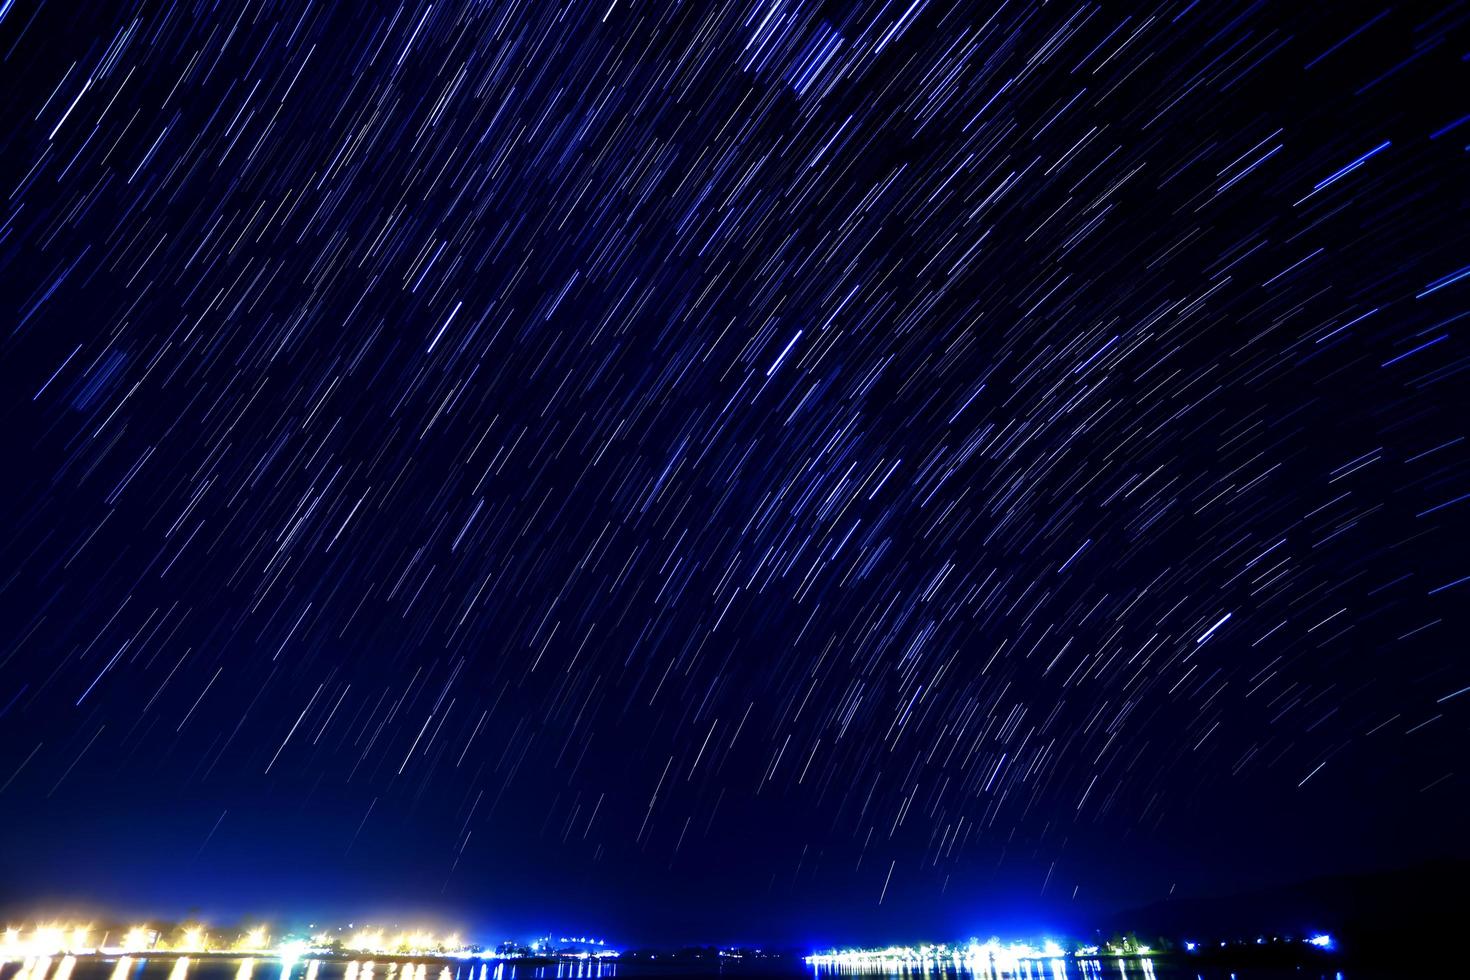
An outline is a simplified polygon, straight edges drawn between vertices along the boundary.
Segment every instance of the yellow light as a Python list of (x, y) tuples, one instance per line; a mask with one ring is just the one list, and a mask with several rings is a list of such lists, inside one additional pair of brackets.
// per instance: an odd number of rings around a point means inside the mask
[(311, 951), (311, 947), (308, 942), (298, 940), (289, 942), (283, 942), (277, 945), (276, 952), (283, 962), (293, 962)]
[(54, 925), (37, 926), (32, 936), (31, 947), (36, 954), (49, 955), (61, 952), (66, 946), (66, 931), (63, 927)]
[(124, 951), (128, 952), (145, 951), (152, 945), (154, 935), (145, 924), (131, 928), (124, 936), (121, 946)]

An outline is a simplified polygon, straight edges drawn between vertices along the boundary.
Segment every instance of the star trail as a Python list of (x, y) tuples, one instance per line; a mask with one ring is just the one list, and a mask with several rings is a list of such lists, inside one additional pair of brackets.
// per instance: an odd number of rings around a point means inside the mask
[[(357, 895), (371, 861), (385, 862), (383, 893), (467, 894), (540, 868), (552, 883), (620, 875), (626, 924), (719, 870), (731, 903), (800, 901), (909, 915), (1005, 882), (1039, 902), (1098, 901), (1113, 861), (1173, 854), (1156, 885), (1227, 878), (1245, 851), (1225, 830), (1283, 809), (1409, 831), (1415, 815), (1465, 805), (1470, 465), (1470, 5), (888, 0), (404, 0), (400, 2), (0, 2), (0, 275), (7, 521), (0, 575), (0, 822), (8, 879), (51, 873), (71, 892), (99, 870), (197, 882), (277, 849)], [(1453, 847), (1456, 836), (1427, 824), (1416, 847)]]

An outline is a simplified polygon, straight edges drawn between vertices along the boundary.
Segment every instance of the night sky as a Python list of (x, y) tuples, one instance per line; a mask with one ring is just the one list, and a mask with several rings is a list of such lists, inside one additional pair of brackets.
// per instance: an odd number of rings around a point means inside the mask
[(937, 939), (1070, 922), (1151, 900), (1466, 853), (1470, 725), (1470, 4), (851, 0), (408, 0), (386, 3), (0, 0), (0, 382), (6, 527), (0, 559), (0, 905), (69, 901), (161, 914), (438, 915), (484, 932), (597, 932), (618, 941)]

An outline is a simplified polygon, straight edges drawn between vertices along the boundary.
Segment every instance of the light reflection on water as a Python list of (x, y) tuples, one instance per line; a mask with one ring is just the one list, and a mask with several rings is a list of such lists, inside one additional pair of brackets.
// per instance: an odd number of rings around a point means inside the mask
[(859, 980), (865, 978), (889, 977), (901, 980), (917, 980), (927, 977), (961, 980), (1093, 980), (1158, 980), (1153, 958), (1144, 957), (1068, 959), (1064, 957), (1028, 959), (1002, 963), (975, 956), (952, 964), (939, 965), (929, 961), (911, 962), (896, 960), (886, 964), (873, 964), (856, 968), (840, 966), (814, 966), (812, 972), (818, 980)]
[[(1003, 963), (973, 957), (949, 962), (889, 960), (857, 965), (811, 965), (808, 969), (809, 980), (1349, 980), (1343, 972), (1328, 968), (1258, 967), (1234, 969), (1221, 965), (1156, 959), (1152, 957), (1042, 958), (1017, 960)], [(1367, 980), (1355, 974), (1353, 980)]]
[(457, 963), (398, 961), (375, 962), (371, 959), (333, 960), (221, 956), (217, 957), (157, 956), (78, 957), (69, 955), (58, 958), (42, 956), (16, 960), (0, 960), (0, 980), (105, 980), (192, 980), (223, 980), (252, 980), (258, 964), (278, 964), (280, 974), (272, 980), (609, 980), (618, 974), (618, 964), (600, 960), (568, 961), (553, 964), (518, 966), (514, 964), (467, 961)]
[[(589, 960), (525, 966), (469, 960), (460, 962), (291, 959), (215, 956), (185, 957), (161, 956), (78, 957), (66, 956), (0, 961), (0, 980), (254, 980), (254, 971), (262, 970), (262, 980), (622, 980), (1348, 980), (1343, 974), (1330, 969), (1280, 970), (1267, 968), (1238, 970), (1147, 958), (1121, 959), (1038, 959), (1000, 965), (973, 961), (939, 966), (893, 962), (856, 967), (804, 967), (796, 962), (740, 967), (675, 963), (619, 963)], [(1352, 980), (1366, 980), (1355, 973)]]

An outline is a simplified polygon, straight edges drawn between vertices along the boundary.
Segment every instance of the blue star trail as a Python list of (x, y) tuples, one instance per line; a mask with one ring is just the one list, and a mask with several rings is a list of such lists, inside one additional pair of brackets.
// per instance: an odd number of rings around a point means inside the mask
[(786, 1), (12, 2), (0, 5), (0, 292), (7, 509), (0, 603), (0, 827), (30, 853), (12, 871), (59, 860), (41, 825), (113, 797), (109, 849), (168, 815), (136, 845), (156, 863), (176, 841), (184, 876), (290, 836), (303, 864), (410, 859), (430, 894), (494, 880), (500, 862), (692, 876), (723, 866), (735, 896), (832, 893), (865, 907), (917, 907), (998, 879), (1064, 903), (1108, 876), (1087, 842), (1173, 840), (1188, 857), (1161, 881), (1236, 863), (1244, 847), (1200, 854), (1215, 829), (1284, 805), (1326, 814), (1354, 801), (1390, 826), (1467, 801), (1470, 424), (1470, 10), (1463, 5)]

